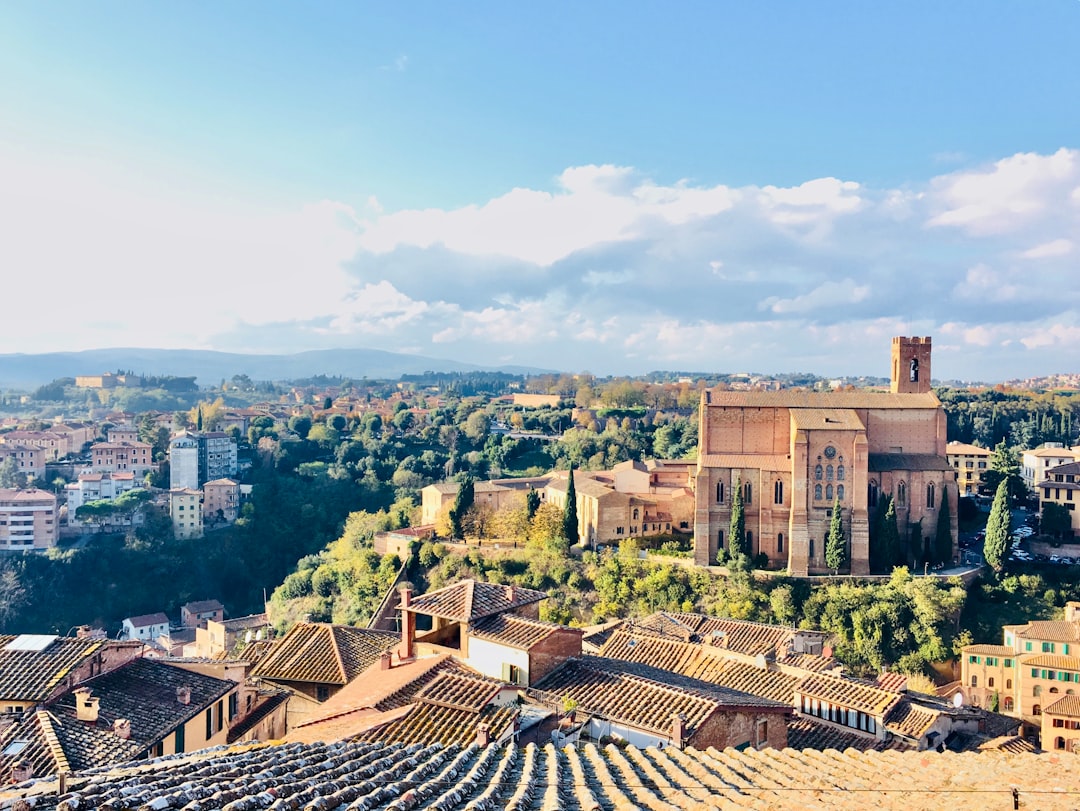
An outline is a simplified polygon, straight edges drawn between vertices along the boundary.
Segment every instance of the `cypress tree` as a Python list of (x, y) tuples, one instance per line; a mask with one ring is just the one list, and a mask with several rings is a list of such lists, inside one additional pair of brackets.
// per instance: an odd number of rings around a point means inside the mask
[(895, 566), (901, 552), (895, 504), (891, 498), (886, 497), (886, 506), (882, 522), (879, 543), (881, 553), (880, 560), (886, 574)]
[(453, 506), (449, 512), (449, 519), (452, 538), (463, 538), (463, 530), (462, 523), (464, 515), (473, 504), (475, 499), (475, 484), (472, 476), (467, 476), (461, 483)]
[(571, 546), (577, 543), (579, 539), (578, 519), (573, 464), (569, 470), (566, 505), (563, 518), (563, 534)]
[(1001, 570), (1008, 542), (1010, 527), (1010, 514), (1008, 502), (1008, 479), (1002, 479), (997, 488), (986, 527), (983, 553), (986, 561), (996, 572)]
[(847, 550), (846, 541), (843, 534), (841, 509), (837, 498), (833, 506), (829, 530), (826, 541), (825, 558), (827, 566), (837, 573), (847, 560)]
[(747, 554), (746, 545), (745, 520), (741, 477), (737, 476), (733, 487), (729, 531), (729, 552), (732, 557)]
[(201, 432), (203, 429), (203, 414), (202, 409), (200, 404), (197, 410), (196, 430)]
[(526, 495), (526, 510), (527, 518), (531, 521), (540, 505), (540, 497), (539, 492), (530, 486), (527, 490)]
[(937, 524), (934, 548), (935, 558), (935, 563), (950, 564), (952, 559), (953, 541), (951, 530), (951, 519), (948, 489), (943, 486)]

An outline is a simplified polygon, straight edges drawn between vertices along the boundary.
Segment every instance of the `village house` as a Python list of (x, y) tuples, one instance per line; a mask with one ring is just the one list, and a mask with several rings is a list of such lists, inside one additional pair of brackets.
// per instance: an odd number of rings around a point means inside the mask
[(207, 621), (224, 622), (224, 607), (217, 599), (207, 600), (190, 602), (181, 606), (181, 625), (190, 628), (206, 627)]
[(0, 434), (0, 443), (20, 445), (39, 448), (42, 452), (45, 461), (56, 461), (71, 454), (72, 450), (71, 438), (67, 435), (51, 431), (29, 430), (15, 430)]
[(42, 478), (46, 475), (46, 450), (36, 446), (10, 442), (0, 443), (0, 463), (9, 458), (14, 459), (17, 466), (17, 471), (27, 477), (27, 482)]
[[(67, 525), (74, 527), (83, 526), (86, 522), (78, 518), (78, 509), (85, 504), (97, 501), (111, 501), (141, 485), (132, 472), (115, 472), (111, 473), (80, 473), (76, 481), (65, 485), (64, 491), (67, 499), (66, 509)], [(103, 519), (105, 523), (116, 526), (129, 525), (138, 519), (137, 514), (124, 516), (113, 514)]]
[(225, 523), (230, 524), (235, 522), (239, 516), (240, 496), (240, 485), (232, 479), (224, 478), (206, 482), (202, 487), (203, 501), (202, 505), (204, 526)]
[(1080, 449), (1067, 448), (1061, 443), (1044, 443), (1037, 448), (1022, 451), (1020, 456), (1021, 476), (1025, 484), (1031, 491), (1035, 491), (1039, 486), (1040, 482), (1047, 480), (1050, 469), (1080, 461)]
[(1050, 468), (1038, 482), (1035, 491), (1039, 498), (1040, 512), (1049, 504), (1054, 504), (1065, 510), (1069, 517), (1069, 526), (1067, 535), (1080, 536), (1080, 514), (1077, 510), (1077, 506), (1080, 501), (1080, 462), (1072, 462)]
[(1043, 711), (1041, 731), (1041, 739), (1045, 750), (1057, 752), (1064, 751), (1080, 755), (1080, 695), (1065, 695), (1047, 705)]
[(46, 491), (34, 488), (26, 489), (12, 489), (0, 488), (0, 550), (13, 551), (41, 551), (55, 546), (57, 537), (58, 515), (56, 496)]
[(166, 614), (162, 612), (125, 618), (121, 624), (120, 638), (145, 642), (153, 642), (160, 637), (167, 636), (169, 632), (170, 622)]
[(91, 471), (101, 473), (130, 472), (140, 479), (155, 469), (152, 454), (152, 444), (136, 441), (108, 441), (91, 445)]
[(244, 644), (268, 638), (270, 627), (265, 613), (225, 620), (206, 619), (205, 626), (196, 629), (194, 655), (199, 657), (212, 658), (222, 656)]
[(989, 450), (973, 445), (956, 441), (949, 441), (946, 447), (946, 453), (949, 464), (953, 467), (958, 489), (961, 494), (974, 494), (978, 492), (984, 474), (988, 468), (991, 454)]

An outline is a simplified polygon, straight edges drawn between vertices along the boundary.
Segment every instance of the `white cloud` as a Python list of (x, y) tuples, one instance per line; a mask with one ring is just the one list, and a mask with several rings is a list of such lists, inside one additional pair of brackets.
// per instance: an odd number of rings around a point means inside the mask
[(1037, 259), (1063, 256), (1072, 252), (1074, 245), (1072, 241), (1067, 239), (1057, 239), (1037, 245), (1019, 254), (1024, 258), (1031, 259)]
[(769, 297), (759, 305), (759, 309), (766, 309), (778, 314), (789, 313), (805, 313), (824, 308), (833, 308), (845, 305), (856, 304), (867, 299), (871, 292), (869, 286), (856, 284), (854, 280), (847, 278), (840, 281), (826, 281), (805, 294), (790, 298)]

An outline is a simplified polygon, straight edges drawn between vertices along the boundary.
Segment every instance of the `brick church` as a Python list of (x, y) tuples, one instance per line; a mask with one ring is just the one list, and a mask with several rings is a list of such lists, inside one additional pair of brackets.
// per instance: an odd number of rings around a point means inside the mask
[(899, 337), (892, 339), (891, 392), (844, 391), (824, 392), (788, 391), (749, 392), (705, 391), (700, 409), (699, 446), (695, 491), (695, 561), (703, 566), (715, 562), (718, 548), (727, 548), (732, 488), (738, 480), (743, 489), (747, 536), (752, 554), (766, 553), (772, 562), (784, 561), (793, 576), (827, 572), (824, 548), (834, 501), (840, 504), (852, 575), (870, 573), (869, 521), (882, 495), (893, 497), (901, 539), (909, 539), (913, 525), (921, 521), (922, 538), (934, 538), (943, 497), (948, 493), (955, 555), (957, 502), (954, 474), (946, 459), (946, 414), (931, 388), (931, 338)]

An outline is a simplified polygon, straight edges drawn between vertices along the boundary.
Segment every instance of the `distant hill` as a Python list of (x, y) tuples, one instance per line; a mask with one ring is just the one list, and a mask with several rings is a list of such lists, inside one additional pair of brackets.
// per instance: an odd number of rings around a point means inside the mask
[(427, 371), (445, 372), (496, 371), (512, 374), (542, 374), (550, 370), (514, 366), (488, 367), (444, 359), (369, 349), (341, 349), (315, 350), (285, 355), (227, 353), (209, 350), (186, 350), (112, 348), (80, 351), (33, 354), (0, 354), (0, 387), (22, 389), (33, 388), (59, 378), (99, 374), (109, 371), (125, 370), (141, 375), (196, 376), (200, 386), (212, 385), (238, 374), (246, 374), (254, 380), (280, 381), (321, 375), (347, 377), (354, 379), (397, 379), (403, 374), (420, 374)]

